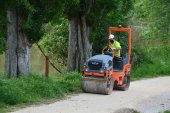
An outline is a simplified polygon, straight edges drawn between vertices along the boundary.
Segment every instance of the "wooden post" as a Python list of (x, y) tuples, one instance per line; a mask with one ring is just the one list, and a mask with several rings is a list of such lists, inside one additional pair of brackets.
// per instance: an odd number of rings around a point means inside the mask
[(45, 73), (45, 77), (48, 78), (49, 74), (49, 57), (47, 56), (45, 56), (46, 62)]

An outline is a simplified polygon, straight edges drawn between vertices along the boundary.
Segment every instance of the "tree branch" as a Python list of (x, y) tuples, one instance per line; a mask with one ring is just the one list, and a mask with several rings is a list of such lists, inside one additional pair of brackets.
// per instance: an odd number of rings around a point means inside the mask
[[(62, 73), (53, 63), (49, 60), (51, 66), (60, 73)], [(47, 54), (46, 56), (44, 52), (38, 43), (36, 43), (37, 46), (45, 57), (47, 57)]]

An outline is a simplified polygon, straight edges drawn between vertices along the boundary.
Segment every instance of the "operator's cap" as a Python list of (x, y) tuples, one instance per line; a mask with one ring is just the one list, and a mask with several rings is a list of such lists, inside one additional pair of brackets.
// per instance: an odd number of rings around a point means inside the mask
[(112, 34), (109, 35), (109, 40), (113, 40), (114, 39), (114, 35)]

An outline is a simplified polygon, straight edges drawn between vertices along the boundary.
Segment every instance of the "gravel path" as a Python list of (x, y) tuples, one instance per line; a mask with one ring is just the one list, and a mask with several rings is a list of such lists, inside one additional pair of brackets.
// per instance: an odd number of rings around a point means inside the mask
[(120, 91), (114, 90), (112, 94), (110, 95), (106, 95), (92, 94), (84, 93), (74, 96), (69, 97), (65, 100), (63, 100), (50, 104), (45, 104), (37, 106), (31, 106), (27, 108), (24, 108), (18, 111), (12, 113), (115, 113), (117, 110), (125, 108), (131, 108), (136, 110), (142, 113), (156, 113), (164, 111), (168, 109), (170, 110), (170, 77), (161, 77), (159, 78), (158, 78), (143, 80), (132, 82), (130, 87), (128, 91)]

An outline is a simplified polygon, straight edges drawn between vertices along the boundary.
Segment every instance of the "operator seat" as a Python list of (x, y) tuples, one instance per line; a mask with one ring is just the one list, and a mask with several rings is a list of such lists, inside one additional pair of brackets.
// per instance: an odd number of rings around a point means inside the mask
[(126, 54), (119, 58), (113, 58), (113, 67), (114, 71), (122, 71), (123, 70), (123, 66), (128, 63), (128, 53), (126, 53)]

